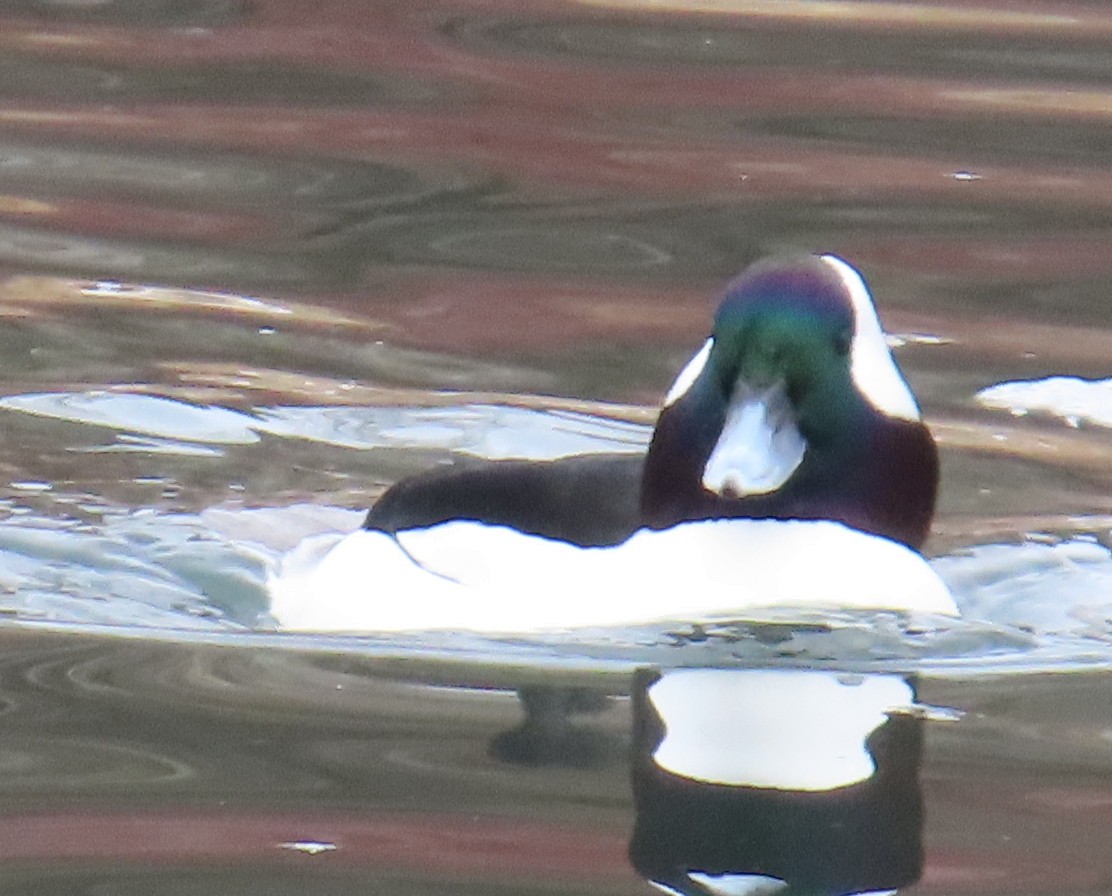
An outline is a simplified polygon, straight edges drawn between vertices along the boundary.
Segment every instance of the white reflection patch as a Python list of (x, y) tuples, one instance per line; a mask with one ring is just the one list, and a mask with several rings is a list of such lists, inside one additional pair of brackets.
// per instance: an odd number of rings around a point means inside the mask
[(37, 416), (97, 426), (145, 435), (202, 443), (248, 445), (259, 441), (259, 436), (253, 429), (254, 419), (248, 415), (220, 407), (195, 405), (167, 398), (138, 394), (103, 392), (49, 393), (14, 395), (0, 399), (0, 407)]
[(1018, 416), (1034, 411), (1053, 414), (1074, 427), (1082, 422), (1112, 428), (1112, 379), (1098, 380), (1086, 380), (1076, 377), (1057, 376), (1033, 381), (1015, 381), (1000, 383), (982, 390), (976, 394), (977, 401), (985, 407), (1007, 410)]
[(854, 311), (855, 323), (854, 335), (850, 353), (851, 375), (859, 391), (875, 409), (889, 416), (912, 421), (920, 421), (920, 412), (913, 394), (898, 370), (887, 344), (866, 284), (858, 272), (842, 259), (832, 255), (824, 255), (820, 258), (836, 271), (849, 294)]
[(875, 773), (875, 765), (864, 744), (868, 736), (887, 721), (887, 713), (912, 707), (914, 695), (906, 681), (897, 676), (844, 677), (831, 673), (800, 671), (749, 671), (696, 669), (669, 672), (649, 688), (649, 698), (665, 725), (665, 735), (653, 758), (662, 769), (687, 778), (717, 784), (803, 791), (824, 791), (866, 780)]
[(687, 876), (717, 896), (771, 896), (782, 891), (788, 886), (786, 882), (777, 878), (761, 875), (739, 874), (722, 874), (716, 875), (697, 872), (692, 872)]
[(774, 491), (783, 485), (801, 464), (806, 448), (806, 442), (797, 428), (794, 412), (782, 382), (762, 390), (755, 390), (740, 381), (735, 388), (722, 432), (705, 466), (702, 480), (704, 487), (717, 494), (732, 497), (764, 494)]
[(308, 855), (313, 856), (335, 851), (339, 848), (336, 844), (330, 842), (312, 841), (290, 841), (277, 844), (280, 848), (291, 851), (298, 852)]
[(704, 369), (714, 344), (713, 338), (708, 338), (702, 347), (687, 363), (681, 370), (669, 390), (663, 402), (663, 407), (667, 408), (684, 396), (698, 378)]

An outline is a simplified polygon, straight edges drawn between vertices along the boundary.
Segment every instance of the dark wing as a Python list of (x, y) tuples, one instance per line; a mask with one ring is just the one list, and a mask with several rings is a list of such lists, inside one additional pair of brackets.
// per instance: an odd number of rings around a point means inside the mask
[(369, 511), (363, 528), (393, 533), (401, 530), (425, 527), (452, 520), (470, 520), (511, 527), (527, 533), (562, 540), (581, 546), (613, 545), (622, 542), (640, 527), (639, 496), (644, 455), (624, 454), (579, 455), (552, 461), (489, 461), (432, 470), (399, 482), (390, 488)]

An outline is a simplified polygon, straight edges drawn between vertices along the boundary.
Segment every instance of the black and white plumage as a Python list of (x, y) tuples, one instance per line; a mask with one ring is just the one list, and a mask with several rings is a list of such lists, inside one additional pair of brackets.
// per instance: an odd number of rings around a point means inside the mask
[[(911, 392), (892, 358), (863, 279), (846, 261), (827, 255), (767, 260), (752, 266), (728, 286), (707, 341), (682, 370), (664, 401), (647, 453), (580, 456), (551, 461), (488, 461), (433, 471), (394, 484), (368, 513), (363, 529), (337, 540), (308, 543), (289, 556), (271, 580), (272, 612), (285, 627), (340, 629), (455, 628), (508, 631), (681, 618), (768, 605), (886, 607), (953, 613), (949, 592), (916, 552), (930, 529), (938, 477), (937, 452)], [(419, 595), (419, 599), (390, 600), (387, 593)]]

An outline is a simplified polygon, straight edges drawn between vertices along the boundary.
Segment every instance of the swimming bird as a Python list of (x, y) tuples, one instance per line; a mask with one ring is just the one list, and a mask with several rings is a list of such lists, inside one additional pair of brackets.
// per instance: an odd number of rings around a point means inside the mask
[(911, 392), (891, 356), (865, 283), (849, 264), (831, 255), (771, 259), (751, 266), (727, 287), (708, 339), (681, 371), (666, 396), (647, 453), (574, 457), (553, 461), (493, 461), (421, 474), (393, 485), (371, 509), (360, 531), (308, 540), (286, 556), (270, 579), (271, 613), (284, 627), (312, 630), (462, 629), (509, 632), (713, 617), (752, 606), (884, 608), (952, 614), (957, 611), (947, 588), (917, 552), (930, 528), (938, 479), (937, 451)]
[(833, 255), (771, 259), (752, 265), (726, 288), (709, 338), (679, 374), (665, 399), (646, 455), (587, 455), (548, 461), (494, 461), (432, 471), (393, 485), (368, 513), (364, 528), (390, 533), (467, 519), (585, 546), (621, 544), (640, 528), (665, 529), (685, 521), (729, 518), (831, 520), (917, 548), (927, 539), (939, 480), (936, 448), (916, 403), (889, 350), (866, 285), (856, 269)]

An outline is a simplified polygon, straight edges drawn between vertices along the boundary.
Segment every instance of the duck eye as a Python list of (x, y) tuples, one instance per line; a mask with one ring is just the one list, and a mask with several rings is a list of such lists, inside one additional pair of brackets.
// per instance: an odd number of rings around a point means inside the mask
[(851, 334), (847, 331), (837, 333), (834, 339), (834, 349), (837, 354), (841, 356), (845, 356), (849, 353), (852, 340)]

